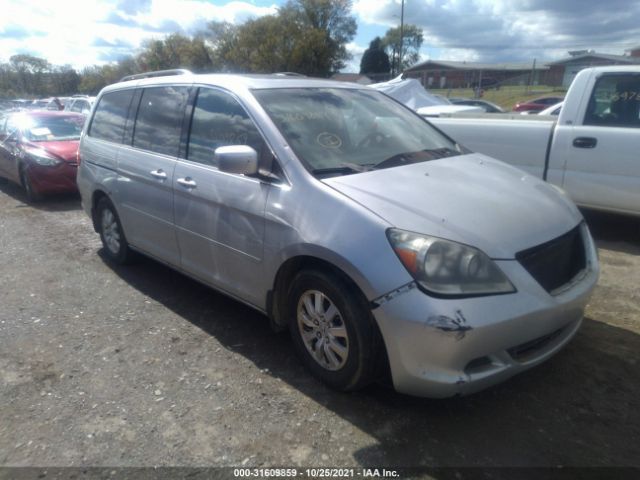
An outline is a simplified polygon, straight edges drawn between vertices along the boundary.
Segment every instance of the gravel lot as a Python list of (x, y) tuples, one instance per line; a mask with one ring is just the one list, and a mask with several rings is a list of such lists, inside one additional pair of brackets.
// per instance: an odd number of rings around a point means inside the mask
[(54, 198), (30, 207), (17, 187), (4, 183), (0, 189), (0, 465), (11, 466), (373, 466), (640, 466), (640, 221), (623, 217), (591, 214), (587, 217), (598, 243), (602, 265), (601, 279), (587, 311), (584, 326), (568, 347), (550, 361), (499, 386), (469, 397), (434, 401), (403, 396), (379, 385), (355, 394), (335, 394), (313, 379), (299, 364), (287, 334), (271, 332), (266, 319), (254, 311), (152, 261), (143, 259), (132, 267), (116, 267), (105, 261), (100, 244), (76, 197)]

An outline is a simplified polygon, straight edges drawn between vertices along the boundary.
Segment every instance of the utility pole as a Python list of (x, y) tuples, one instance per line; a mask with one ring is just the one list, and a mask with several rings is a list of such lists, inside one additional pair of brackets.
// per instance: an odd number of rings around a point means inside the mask
[(535, 80), (536, 60), (534, 57), (533, 61), (532, 70), (530, 77), (529, 84), (527, 88), (527, 92), (528, 94), (532, 85), (533, 87)]
[(400, 43), (398, 63), (398, 69), (402, 74), (402, 68), (403, 48), (403, 40), (404, 34), (403, 36), (404, 20), (404, 1), (406, 0), (402, 0), (401, 5), (401, 12), (400, 35)]

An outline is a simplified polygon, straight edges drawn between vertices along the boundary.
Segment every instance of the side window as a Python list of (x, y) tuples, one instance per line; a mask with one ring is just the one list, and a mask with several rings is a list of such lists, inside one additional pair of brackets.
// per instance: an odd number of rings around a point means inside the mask
[(177, 156), (179, 147), (182, 123), (188, 96), (188, 87), (164, 86), (166, 87), (153, 87), (144, 89), (142, 95), (134, 129), (133, 140), (133, 146), (139, 148), (166, 155)]
[(598, 79), (596, 83), (588, 104), (584, 122), (585, 125), (595, 125), (619, 127), (627, 127), (640, 128), (640, 75), (634, 74), (621, 74), (619, 75), (606, 75)]
[(264, 168), (266, 163), (272, 159), (270, 151), (257, 128), (242, 106), (233, 98), (227, 94), (215, 90), (200, 88), (194, 109), (189, 140), (187, 158), (192, 161), (210, 165), (214, 164), (214, 150), (220, 146), (237, 145), (248, 145), (255, 149), (258, 154), (259, 165)]
[(88, 134), (92, 137), (118, 143), (122, 143), (123, 140), (124, 128), (134, 90), (126, 90), (111, 92), (103, 95), (98, 105), (89, 130)]

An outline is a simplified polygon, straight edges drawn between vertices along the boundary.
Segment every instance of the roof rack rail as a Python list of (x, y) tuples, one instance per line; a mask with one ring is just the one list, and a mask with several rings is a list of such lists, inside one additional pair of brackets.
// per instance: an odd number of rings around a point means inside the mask
[(120, 81), (121, 82), (142, 79), (147, 78), (167, 76), (180, 75), (192, 74), (192, 72), (188, 70), (184, 69), (170, 69), (168, 70), (164, 70), (148, 72), (138, 74), (128, 75), (122, 78)]

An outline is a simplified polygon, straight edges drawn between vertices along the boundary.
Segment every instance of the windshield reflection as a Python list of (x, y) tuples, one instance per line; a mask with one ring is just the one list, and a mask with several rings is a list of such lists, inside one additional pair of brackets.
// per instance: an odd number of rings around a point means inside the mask
[(375, 169), (388, 168), (461, 154), (457, 145), (441, 134), (418, 116), (379, 92), (355, 89), (333, 88), (287, 88), (255, 90), (254, 94), (308, 170), (318, 176), (332, 176), (359, 173)]

